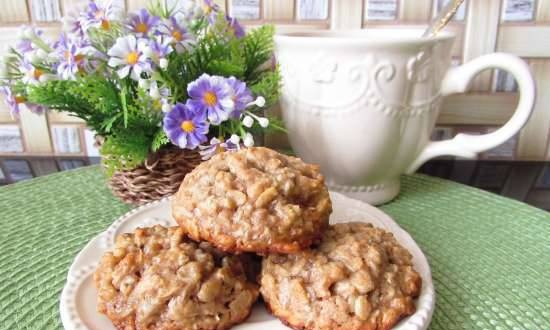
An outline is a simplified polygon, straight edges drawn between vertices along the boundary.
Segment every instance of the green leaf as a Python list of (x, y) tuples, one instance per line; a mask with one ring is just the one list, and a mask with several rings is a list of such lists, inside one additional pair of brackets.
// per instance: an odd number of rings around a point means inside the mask
[(243, 54), (246, 67), (245, 72), (245, 80), (253, 80), (254, 75), (260, 66), (269, 60), (271, 60), (273, 54), (274, 44), (273, 36), (275, 31), (274, 25), (265, 25), (252, 30), (247, 33), (243, 39)]
[(151, 147), (152, 151), (157, 151), (162, 147), (170, 143), (169, 139), (166, 135), (164, 130), (163, 129), (159, 129), (155, 135)]
[[(276, 103), (279, 98), (281, 86), (281, 79), (278, 67), (273, 71), (266, 71), (259, 75), (257, 80), (252, 83), (249, 87), (252, 92), (257, 96), (263, 96), (266, 101), (266, 107), (272, 106)], [(261, 108), (255, 108), (253, 111), (260, 109)]]

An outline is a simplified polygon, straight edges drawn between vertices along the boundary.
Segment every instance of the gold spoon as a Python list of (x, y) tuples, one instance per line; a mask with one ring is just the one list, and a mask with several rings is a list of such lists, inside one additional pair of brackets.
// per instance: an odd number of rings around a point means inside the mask
[(454, 16), (458, 10), (460, 6), (465, 0), (451, 0), (447, 5), (442, 8), (440, 12), (435, 19), (431, 22), (429, 26), (425, 31), (422, 37), (428, 38), (435, 37), (448, 23)]

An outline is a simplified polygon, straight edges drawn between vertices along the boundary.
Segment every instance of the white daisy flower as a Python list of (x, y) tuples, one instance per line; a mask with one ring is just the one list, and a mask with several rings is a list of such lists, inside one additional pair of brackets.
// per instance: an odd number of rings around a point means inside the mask
[(120, 67), (117, 72), (120, 78), (125, 78), (130, 74), (132, 79), (139, 81), (142, 72), (151, 72), (151, 66), (146, 55), (139, 49), (137, 39), (132, 34), (127, 36), (118, 38), (115, 44), (108, 52), (109, 58), (108, 65), (112, 67)]

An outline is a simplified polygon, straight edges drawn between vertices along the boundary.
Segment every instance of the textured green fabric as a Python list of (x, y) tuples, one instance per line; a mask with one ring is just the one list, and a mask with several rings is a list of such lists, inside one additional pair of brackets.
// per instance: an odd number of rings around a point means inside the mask
[[(475, 329), (550, 329), (550, 214), (514, 201), (458, 184), (421, 175), (403, 177), (402, 193), (398, 199), (382, 208), (401, 224), (414, 238), (429, 258), (437, 294), (436, 309), (430, 329), (434, 330)], [(130, 209), (111, 196), (97, 166), (39, 178), (0, 189), (0, 330), (27, 329), (61, 329), (58, 308), (58, 301), (68, 268), (74, 257), (87, 241), (102, 231), (115, 219)]]

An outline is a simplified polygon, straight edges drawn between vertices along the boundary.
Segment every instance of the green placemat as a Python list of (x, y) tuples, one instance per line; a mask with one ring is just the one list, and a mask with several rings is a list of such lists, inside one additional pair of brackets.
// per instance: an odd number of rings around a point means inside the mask
[[(527, 205), (454, 183), (421, 175), (403, 177), (402, 195), (395, 201), (382, 207), (411, 234), (427, 255), (432, 269), (437, 295), (436, 309), (430, 330), (478, 329), (550, 329), (550, 214)], [(0, 189), (0, 330), (27, 329), (62, 329), (58, 309), (59, 297), (68, 268), (77, 252), (93, 237), (102, 231), (115, 219), (129, 209), (111, 196), (98, 167), (90, 167), (39, 178)]]

